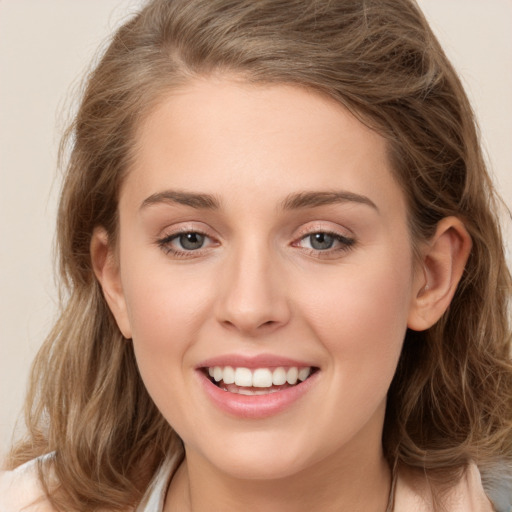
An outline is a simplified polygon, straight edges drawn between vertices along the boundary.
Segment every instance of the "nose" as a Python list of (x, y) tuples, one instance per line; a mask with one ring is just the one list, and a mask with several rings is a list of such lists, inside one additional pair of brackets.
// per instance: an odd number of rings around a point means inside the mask
[(290, 318), (290, 309), (283, 274), (280, 270), (268, 247), (263, 246), (258, 249), (253, 245), (234, 253), (226, 264), (226, 269), (219, 278), (219, 283), (221, 291), (217, 305), (217, 319), (224, 327), (234, 330), (246, 336), (253, 337), (272, 332), (287, 324)]

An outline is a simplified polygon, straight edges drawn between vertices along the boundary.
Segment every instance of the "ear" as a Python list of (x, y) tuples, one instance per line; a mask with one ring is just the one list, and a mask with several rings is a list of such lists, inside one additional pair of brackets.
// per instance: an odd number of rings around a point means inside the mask
[(112, 245), (109, 241), (109, 235), (103, 227), (96, 227), (93, 232), (90, 245), (90, 251), (93, 269), (94, 273), (100, 284), (105, 298), (121, 332), (125, 338), (130, 339), (132, 335), (125, 299), (122, 286), (118, 258)]
[(440, 221), (433, 237), (422, 250), (420, 266), (422, 272), (418, 272), (418, 276), (415, 282), (415, 288), (408, 320), (408, 327), (413, 330), (421, 331), (429, 328), (437, 322), (448, 308), (461, 278), (472, 247), (471, 239), (463, 223), (457, 217), (447, 217)]

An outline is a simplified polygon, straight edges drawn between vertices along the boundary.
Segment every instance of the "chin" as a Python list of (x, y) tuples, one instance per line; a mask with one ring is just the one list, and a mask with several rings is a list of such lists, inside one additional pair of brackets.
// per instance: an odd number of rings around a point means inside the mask
[(267, 453), (269, 454), (261, 455), (251, 460), (246, 459), (242, 461), (238, 456), (231, 457), (217, 466), (219, 470), (235, 479), (257, 481), (272, 481), (284, 479), (295, 475), (308, 467), (307, 463), (302, 466), (301, 460), (284, 458), (280, 455)]
[(311, 441), (300, 436), (295, 437), (289, 433), (282, 435), (260, 431), (240, 436), (230, 436), (225, 442), (214, 445), (210, 442), (201, 454), (209, 463), (219, 471), (235, 479), (248, 480), (279, 480), (295, 475), (311, 467), (328, 455), (328, 450), (323, 450), (318, 446), (316, 450), (311, 445)]

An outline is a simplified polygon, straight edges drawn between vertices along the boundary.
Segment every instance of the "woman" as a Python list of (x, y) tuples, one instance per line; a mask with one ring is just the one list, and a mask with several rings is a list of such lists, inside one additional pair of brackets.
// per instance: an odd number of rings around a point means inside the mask
[[(404, 0), (366, 1), (153, 1), (119, 30), (88, 82), (70, 137), (71, 150), (58, 218), (61, 272), (69, 291), (67, 306), (36, 360), (28, 404), (28, 440), (12, 448), (11, 469), (1, 481), (6, 510), (16, 510), (38, 499), (43, 510), (294, 510), (415, 510), (482, 511), (503, 506), (493, 475), (507, 466), (511, 443), (511, 403), (510, 330), (506, 318), (511, 279), (504, 260), (493, 189), (484, 165), (469, 104), (456, 75), (415, 4)], [(486, 481), (486, 496), (477, 465)]]

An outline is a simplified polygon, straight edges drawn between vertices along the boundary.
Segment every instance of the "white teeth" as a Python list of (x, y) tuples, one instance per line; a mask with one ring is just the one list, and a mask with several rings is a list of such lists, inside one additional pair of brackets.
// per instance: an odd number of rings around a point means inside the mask
[(235, 371), (232, 367), (228, 366), (224, 368), (223, 373), (223, 380), (225, 384), (231, 384), (235, 382)]
[(237, 388), (239, 389), (235, 392), (238, 394), (250, 396), (248, 395), (263, 395), (272, 393), (278, 391), (276, 390), (263, 390), (265, 389), (254, 390), (243, 388)]
[(263, 388), (272, 386), (273, 382), (272, 372), (269, 369), (263, 368), (261, 369), (256, 369), (252, 376), (252, 383), (253, 387), (258, 387)]
[(272, 375), (272, 380), (274, 385), (281, 385), (285, 384), (286, 380), (286, 370), (282, 367), (280, 367), (275, 369)]
[(223, 373), (222, 368), (217, 366), (217, 367), (214, 368), (214, 374), (213, 376), (216, 382), (218, 382), (223, 379)]
[[(294, 385), (299, 381), (303, 381), (307, 379), (311, 373), (312, 367), (292, 367), (286, 368), (282, 367), (278, 367), (274, 369), (264, 368), (258, 368), (253, 370), (243, 367), (234, 368), (230, 366), (223, 367), (218, 366), (208, 368), (208, 374), (217, 382), (223, 381), (224, 385), (233, 384), (240, 387), (249, 388), (253, 387), (258, 388), (272, 388), (272, 386), (281, 386), (285, 384)], [(248, 390), (252, 392), (243, 394), (261, 394), (258, 390)]]
[(293, 385), (297, 383), (298, 375), (298, 370), (296, 367), (292, 367), (290, 368), (289, 368), (286, 375), (286, 379), (288, 383), (288, 384)]
[(238, 392), (238, 394), (245, 395), (255, 395), (255, 392), (247, 389), (239, 389)]
[(246, 368), (236, 368), (235, 373), (235, 383), (237, 386), (248, 387), (252, 387), (252, 373), (250, 369)]
[(306, 380), (309, 376), (311, 372), (311, 368), (309, 367), (304, 367), (306, 368), (301, 368), (298, 373), (298, 378), (301, 382), (302, 381)]

